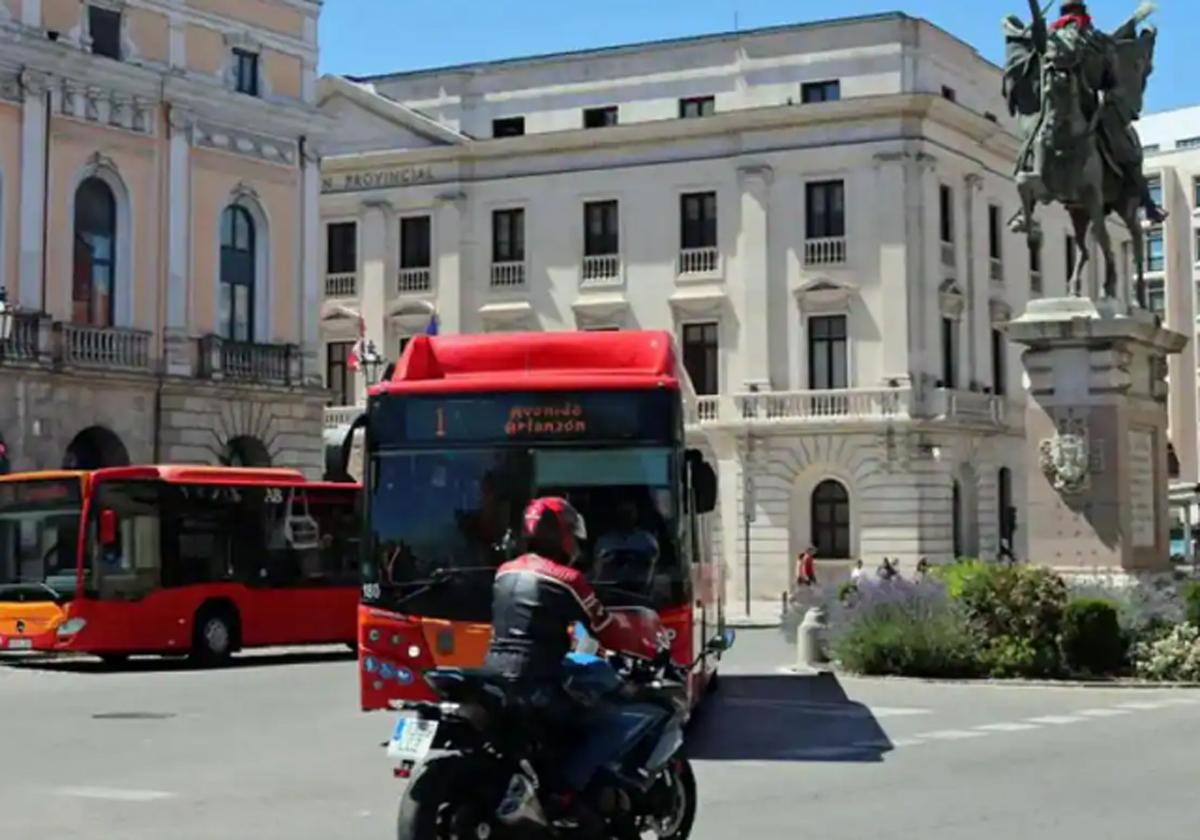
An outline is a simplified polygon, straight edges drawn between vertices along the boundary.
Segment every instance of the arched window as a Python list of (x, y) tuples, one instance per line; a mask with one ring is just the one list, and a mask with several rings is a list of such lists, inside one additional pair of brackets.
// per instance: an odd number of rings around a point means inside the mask
[(819, 484), (813, 492), (811, 504), (812, 541), (819, 557), (826, 559), (842, 559), (850, 557), (850, 508), (848, 492), (842, 484), (834, 480), (826, 480)]
[(223, 210), (221, 223), (220, 289), (218, 331), (223, 338), (243, 342), (254, 342), (255, 280), (255, 229), (252, 217), (245, 208), (234, 205)]
[(254, 436), (245, 435), (236, 437), (228, 442), (221, 457), (221, 462), (224, 466), (235, 467), (272, 467), (272, 459), (269, 451), (263, 442)]
[(80, 184), (75, 195), (73, 280), (72, 289), (72, 320), (76, 323), (106, 327), (114, 325), (115, 302), (116, 200), (110, 187), (101, 179), (90, 176)]
[(954, 479), (952, 487), (952, 521), (953, 543), (953, 555), (955, 559), (963, 556), (963, 546), (964, 542), (963, 525), (962, 494), (960, 482)]

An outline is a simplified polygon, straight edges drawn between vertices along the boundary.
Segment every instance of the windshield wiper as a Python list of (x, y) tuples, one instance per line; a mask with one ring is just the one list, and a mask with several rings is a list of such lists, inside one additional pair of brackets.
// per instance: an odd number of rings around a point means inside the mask
[(435, 570), (428, 579), (408, 582), (406, 584), (417, 587), (389, 606), (397, 608), (414, 599), (430, 592), (446, 583), (464, 576), (484, 572), (495, 573), (495, 567), (448, 567)]

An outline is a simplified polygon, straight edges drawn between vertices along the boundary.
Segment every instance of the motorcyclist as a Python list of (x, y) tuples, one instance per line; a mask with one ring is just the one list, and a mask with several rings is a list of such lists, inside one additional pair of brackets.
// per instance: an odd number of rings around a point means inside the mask
[[(624, 626), (624, 618), (606, 610), (585, 577), (580, 542), (588, 536), (583, 518), (564, 498), (546, 497), (533, 500), (525, 510), (522, 529), (527, 553), (499, 568), (494, 581), (492, 613), (493, 634), (483, 668), (509, 685), (509, 696), (526, 708), (535, 724), (542, 729), (544, 745), (550, 748), (538, 763), (544, 768), (559, 768), (577, 710), (564, 688), (563, 662), (571, 647), (571, 627), (581, 621), (603, 646), (616, 648), (619, 640), (613, 635)], [(541, 773), (543, 784), (556, 800), (569, 800), (575, 782), (556, 773)]]

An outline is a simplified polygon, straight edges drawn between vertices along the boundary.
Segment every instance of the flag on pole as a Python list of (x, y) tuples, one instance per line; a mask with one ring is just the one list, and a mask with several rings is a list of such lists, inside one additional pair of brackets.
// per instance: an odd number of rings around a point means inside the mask
[(437, 336), (439, 329), (438, 319), (436, 314), (433, 314), (425, 330), (425, 334), (429, 336)]

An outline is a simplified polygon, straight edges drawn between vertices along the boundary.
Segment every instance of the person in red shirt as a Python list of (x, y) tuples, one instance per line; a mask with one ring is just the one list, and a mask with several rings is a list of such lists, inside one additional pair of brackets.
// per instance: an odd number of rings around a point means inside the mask
[(796, 576), (798, 586), (813, 586), (816, 584), (815, 569), (815, 559), (816, 551), (815, 547), (810, 546), (798, 556)]

